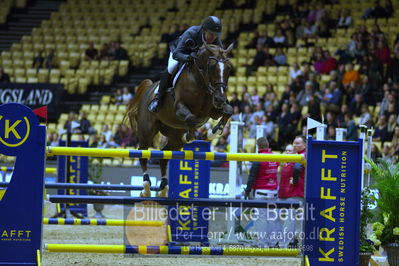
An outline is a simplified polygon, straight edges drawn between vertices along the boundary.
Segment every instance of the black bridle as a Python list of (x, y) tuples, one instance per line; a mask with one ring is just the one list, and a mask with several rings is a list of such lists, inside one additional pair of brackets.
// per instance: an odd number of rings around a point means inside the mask
[(207, 91), (210, 95), (212, 95), (216, 92), (217, 88), (222, 88), (224, 93), (228, 85), (224, 82), (218, 82), (212, 83), (209, 78), (210, 77), (209, 72), (209, 65), (211, 60), (215, 60), (218, 63), (224, 63), (230, 60), (231, 59), (227, 58), (221, 59), (214, 56), (210, 56), (207, 60), (206, 69), (203, 69), (199, 67), (196, 61), (197, 60), (194, 60), (194, 64), (196, 68), (200, 74), (204, 83), (204, 85)]

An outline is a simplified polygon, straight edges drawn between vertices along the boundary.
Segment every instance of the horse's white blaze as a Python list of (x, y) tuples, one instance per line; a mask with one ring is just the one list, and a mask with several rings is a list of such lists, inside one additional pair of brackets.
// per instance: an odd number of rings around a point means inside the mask
[[(223, 83), (223, 79), (224, 67), (224, 63), (222, 62), (217, 63), (219, 64), (220, 74), (220, 79), (221, 83)], [(222, 94), (224, 93), (222, 86), (220, 89)]]
[(224, 63), (222, 62), (217, 63), (219, 64), (220, 72), (220, 80), (223, 84), (223, 79), (224, 67)]

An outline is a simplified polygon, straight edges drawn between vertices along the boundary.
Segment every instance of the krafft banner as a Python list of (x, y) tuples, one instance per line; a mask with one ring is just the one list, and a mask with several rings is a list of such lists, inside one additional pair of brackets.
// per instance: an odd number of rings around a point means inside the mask
[[(200, 160), (170, 160), (169, 167), (169, 197), (174, 198), (209, 198), (210, 166), (210, 161)], [(169, 207), (169, 219), (171, 230), (172, 242), (200, 242), (208, 245), (208, 216), (210, 213), (209, 208), (193, 206), (175, 205)], [(210, 143), (202, 141), (195, 141), (184, 146), (184, 150), (206, 152), (210, 152)]]
[(304, 249), (305, 255), (308, 255), (311, 265), (358, 265), (359, 261), (360, 217), (360, 205), (362, 161), (362, 142), (319, 141), (315, 141), (310, 137), (308, 141), (307, 160), (306, 199), (307, 214), (312, 214), (307, 216), (305, 223), (305, 242)]
[[(65, 182), (66, 160), (66, 156), (58, 156), (58, 182), (77, 183), (83, 183), (83, 184), (88, 182), (88, 157), (84, 156), (71, 156), (70, 163), (70, 173), (69, 180)], [(87, 210), (87, 204), (77, 203), (70, 203), (69, 206), (71, 211), (78, 213), (85, 217), (89, 216), (88, 215)], [(66, 190), (58, 190), (58, 195), (87, 195), (87, 190), (71, 189)], [(81, 147), (88, 148), (88, 141), (71, 141), (70, 147)], [(65, 141), (60, 141), (60, 146), (65, 146)], [(61, 204), (62, 211), (65, 208), (65, 204)]]
[(64, 88), (62, 84), (58, 84), (38, 83), (34, 84), (16, 83), (10, 83), (8, 84), (0, 84), (0, 104), (11, 103), (18, 103), (26, 105), (33, 109), (43, 106), (48, 106), (48, 110), (50, 117), (57, 112), (57, 107), (61, 98)]

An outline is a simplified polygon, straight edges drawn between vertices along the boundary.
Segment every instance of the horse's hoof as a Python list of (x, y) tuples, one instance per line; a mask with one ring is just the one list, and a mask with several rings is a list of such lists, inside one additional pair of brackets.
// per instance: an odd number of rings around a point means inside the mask
[(213, 134), (213, 129), (212, 131), (211, 129), (207, 131), (207, 138), (208, 140), (212, 140), (216, 138), (216, 136), (221, 134), (223, 132), (219, 129), (214, 133)]
[(140, 192), (140, 197), (151, 197), (151, 191), (150, 189), (151, 185), (149, 181), (144, 181), (143, 184), (143, 189), (141, 193)]
[(167, 185), (163, 188), (165, 189), (163, 189), (157, 193), (157, 196), (160, 197), (167, 197), (168, 195), (169, 186)]

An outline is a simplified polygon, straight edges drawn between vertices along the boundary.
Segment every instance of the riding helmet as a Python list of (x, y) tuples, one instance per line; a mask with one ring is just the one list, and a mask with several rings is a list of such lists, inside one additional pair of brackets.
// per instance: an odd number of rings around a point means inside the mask
[(222, 28), (221, 21), (218, 17), (214, 16), (207, 16), (209, 17), (205, 18), (202, 24), (202, 27), (206, 30), (216, 35), (220, 35), (221, 33)]

